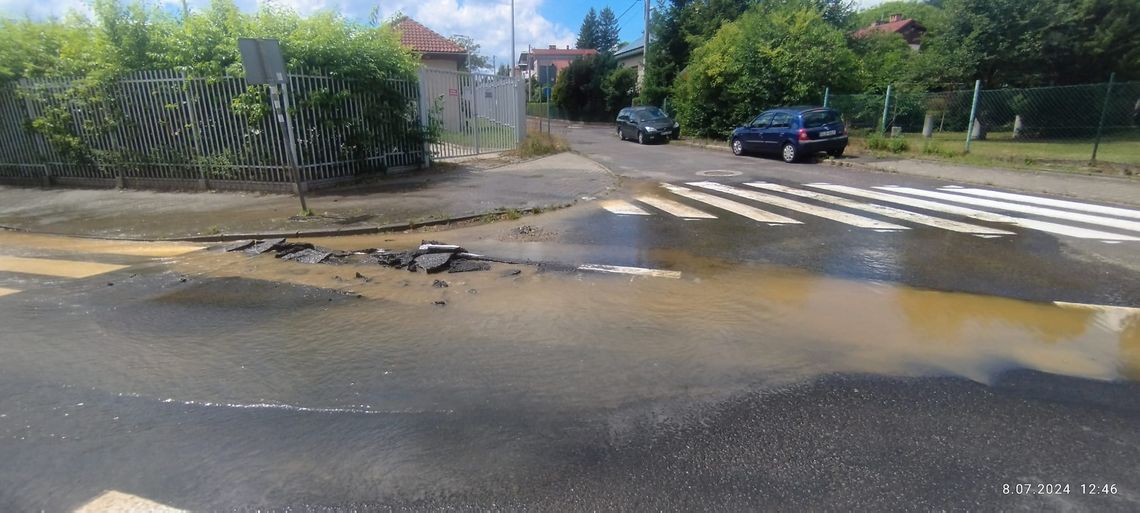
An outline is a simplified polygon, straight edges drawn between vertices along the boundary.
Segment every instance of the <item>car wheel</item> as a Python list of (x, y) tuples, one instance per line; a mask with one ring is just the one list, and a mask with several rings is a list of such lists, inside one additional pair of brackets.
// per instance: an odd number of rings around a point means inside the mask
[(623, 131), (620, 126), (617, 129), (617, 136), (618, 134), (620, 140), (624, 141), (627, 139), (626, 138)]
[(645, 135), (644, 133), (639, 131), (637, 140), (639, 144), (646, 144), (646, 140)]
[(839, 158), (837, 157), (842, 157), (844, 153), (845, 147), (843, 148), (839, 148), (838, 150), (834, 150), (828, 151), (828, 154), (832, 157)]
[(787, 163), (791, 163), (795, 162), (798, 158), (797, 149), (793, 144), (789, 143), (785, 143), (782, 150), (782, 156), (783, 160)]
[(734, 155), (740, 156), (744, 154), (744, 151), (742, 141), (739, 139), (734, 138), (731, 143), (731, 148)]

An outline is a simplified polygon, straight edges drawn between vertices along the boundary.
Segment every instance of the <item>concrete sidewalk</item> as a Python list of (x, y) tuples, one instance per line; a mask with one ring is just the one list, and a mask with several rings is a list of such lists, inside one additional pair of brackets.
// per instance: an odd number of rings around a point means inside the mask
[(142, 239), (223, 238), (227, 235), (339, 232), (358, 233), (481, 215), (509, 209), (553, 208), (570, 205), (584, 198), (604, 194), (616, 185), (616, 177), (597, 163), (573, 153), (564, 153), (534, 160), (481, 170), (478, 163), (450, 164), (408, 177), (381, 180), (348, 188), (322, 190), (310, 194), (307, 205), (317, 215), (306, 218), (296, 217), (300, 210), (298, 199), (292, 196), (251, 193), (210, 192), (163, 192), (126, 190), (43, 189), (0, 186), (0, 226), (36, 232), (114, 238)]

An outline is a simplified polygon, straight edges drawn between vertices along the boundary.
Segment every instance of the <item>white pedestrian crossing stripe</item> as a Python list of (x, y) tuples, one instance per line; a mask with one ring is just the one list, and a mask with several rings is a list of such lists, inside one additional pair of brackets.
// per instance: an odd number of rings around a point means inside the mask
[(689, 219), (716, 219), (716, 216), (678, 202), (652, 196), (637, 196), (637, 201), (644, 203), (674, 216)]
[(1008, 202), (960, 195), (946, 192), (928, 191), (909, 187), (887, 186), (876, 187), (877, 189), (953, 202), (1008, 211), (1097, 225), (1113, 228), (1140, 232), (1140, 222), (1059, 210), (1037, 206), (1017, 204)]
[(753, 220), (773, 224), (803, 224), (796, 220), (733, 201), (716, 196), (669, 184), (661, 184), (667, 189), (675, 194), (731, 212)]
[(745, 185), (785, 193), (853, 209), (861, 210), (888, 217), (962, 233), (993, 236), (1008, 235), (1014, 235), (1014, 232), (938, 218), (933, 216), (875, 204), (865, 203), (841, 197), (762, 182), (745, 183)]
[(652, 214), (628, 202), (621, 200), (609, 200), (601, 203), (601, 206), (605, 209), (613, 213), (621, 215), (636, 215), (647, 216)]
[[(831, 207), (860, 211), (880, 217), (989, 239), (1018, 235), (1014, 231), (930, 215), (934, 212), (991, 223), (998, 223), (1063, 236), (1100, 241), (1109, 244), (1140, 241), (1140, 236), (1103, 230), (1098, 227), (1140, 232), (1140, 222), (1130, 219), (1140, 219), (1140, 210), (1136, 210), (959, 186), (945, 186), (936, 191), (891, 185), (866, 189), (825, 183), (811, 183), (800, 186), (839, 194), (831, 194), (768, 182), (747, 182), (744, 188), (712, 181), (694, 181), (685, 184), (717, 195), (663, 182), (662, 187), (675, 195), (771, 225), (804, 224), (798, 220), (754, 207), (751, 202), (767, 204), (775, 207), (879, 232), (897, 232), (911, 229), (907, 225), (893, 223)], [(636, 196), (637, 201), (674, 217), (686, 219), (715, 219), (716, 216), (680, 202), (649, 195)], [(603, 206), (612, 212), (650, 216), (654, 214), (626, 201), (615, 201)], [(1008, 211), (1071, 221), (1073, 225), (1012, 215)], [(741, 200), (728, 199), (718, 194), (733, 196)], [(920, 211), (898, 208), (898, 206), (912, 207)], [(997, 211), (979, 210), (983, 207)]]
[(952, 187), (948, 186), (939, 189), (957, 193), (998, 199), (1002, 199), (1026, 203), (1067, 209), (1136, 219), (1140, 219), (1140, 210), (1135, 210), (1091, 204), (1026, 195), (974, 188)]
[(905, 230), (910, 228), (899, 225), (827, 208), (815, 206), (784, 198), (706, 181), (707, 182), (689, 182), (688, 185), (733, 195), (787, 209), (792, 210), (858, 227), (880, 230)]
[(927, 210), (958, 215), (982, 221), (1010, 224), (1029, 229), (1078, 238), (1108, 241), (1138, 241), (1140, 238), (1130, 236), (1036, 220), (1016, 217), (988, 212), (965, 207), (904, 196), (866, 190), (848, 186), (825, 184), (806, 184), (806, 186), (865, 198), (914, 207)]

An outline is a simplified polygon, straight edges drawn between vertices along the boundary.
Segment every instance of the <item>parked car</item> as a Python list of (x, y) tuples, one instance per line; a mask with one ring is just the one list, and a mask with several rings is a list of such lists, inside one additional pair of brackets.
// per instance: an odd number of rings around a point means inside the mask
[(751, 152), (780, 155), (785, 162), (791, 163), (810, 155), (825, 152), (832, 156), (842, 156), (848, 142), (847, 128), (839, 112), (828, 108), (804, 106), (770, 109), (755, 117), (748, 125), (734, 129), (730, 141), (733, 154), (740, 155)]
[(623, 140), (633, 138), (642, 145), (655, 140), (677, 139), (679, 131), (679, 124), (658, 107), (649, 106), (622, 108), (617, 117), (617, 135)]

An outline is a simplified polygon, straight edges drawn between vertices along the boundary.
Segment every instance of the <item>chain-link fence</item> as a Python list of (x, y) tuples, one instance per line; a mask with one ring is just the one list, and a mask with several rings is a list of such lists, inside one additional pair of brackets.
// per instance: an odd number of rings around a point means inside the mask
[(927, 92), (891, 87), (883, 94), (828, 95), (828, 106), (841, 111), (855, 135), (879, 134), (915, 139), (914, 147), (937, 153), (966, 153), (1025, 163), (1087, 163), (1091, 161), (1119, 164), (1130, 171), (1140, 167), (1140, 82), (1111, 82), (1099, 84), (1013, 89), (966, 90)]

